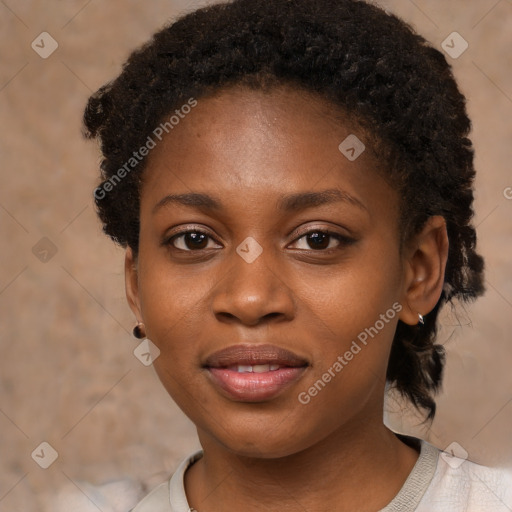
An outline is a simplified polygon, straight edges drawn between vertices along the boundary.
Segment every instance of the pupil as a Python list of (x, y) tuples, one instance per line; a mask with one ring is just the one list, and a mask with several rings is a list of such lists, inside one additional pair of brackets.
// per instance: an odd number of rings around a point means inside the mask
[(205, 234), (201, 233), (189, 233), (185, 235), (185, 242), (187, 246), (187, 247), (191, 248), (190, 245), (195, 248), (205, 248), (200, 244), (203, 243), (207, 240), (207, 236)]
[(328, 247), (328, 239), (330, 235), (329, 235), (325, 233), (319, 233), (315, 232), (308, 235), (308, 242), (313, 249), (323, 249)]

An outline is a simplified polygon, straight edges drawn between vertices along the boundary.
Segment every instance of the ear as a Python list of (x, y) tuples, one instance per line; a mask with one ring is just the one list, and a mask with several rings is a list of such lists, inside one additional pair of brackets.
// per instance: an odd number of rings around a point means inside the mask
[(405, 284), (403, 306), (400, 318), (404, 323), (411, 325), (417, 324), (419, 320), (418, 314), (425, 316), (435, 307), (442, 293), (445, 271), (448, 255), (449, 242), (447, 232), (445, 219), (441, 216), (432, 216), (428, 220), (422, 231), (413, 238), (405, 250)]
[(127, 301), (138, 322), (143, 322), (140, 305), (138, 279), (138, 275), (137, 262), (132, 250), (129, 246), (125, 254), (125, 286)]

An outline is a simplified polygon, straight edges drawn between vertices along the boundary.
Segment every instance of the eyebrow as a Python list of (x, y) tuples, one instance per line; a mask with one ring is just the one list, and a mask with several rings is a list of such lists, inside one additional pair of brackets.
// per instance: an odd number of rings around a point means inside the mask
[[(366, 206), (358, 199), (346, 192), (338, 189), (328, 189), (324, 191), (297, 193), (284, 196), (278, 201), (277, 206), (279, 210), (288, 212), (293, 211), (298, 211), (309, 208), (326, 204), (331, 204), (337, 202), (347, 202), (363, 210), (368, 211)], [(179, 204), (200, 209), (217, 211), (222, 210), (222, 205), (219, 200), (206, 194), (200, 193), (186, 193), (182, 194), (170, 194), (161, 199), (154, 207), (152, 213), (154, 214), (162, 208), (172, 204)]]

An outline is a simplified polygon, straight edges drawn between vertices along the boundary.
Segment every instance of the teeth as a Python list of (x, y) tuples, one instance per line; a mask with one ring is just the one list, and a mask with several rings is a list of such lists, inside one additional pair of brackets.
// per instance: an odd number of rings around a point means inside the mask
[(278, 370), (281, 367), (277, 364), (258, 364), (254, 365), (238, 365), (232, 368), (240, 373), (261, 373)]
[(254, 373), (260, 373), (267, 372), (270, 370), (270, 366), (267, 364), (261, 364), (259, 365), (253, 365), (252, 369)]

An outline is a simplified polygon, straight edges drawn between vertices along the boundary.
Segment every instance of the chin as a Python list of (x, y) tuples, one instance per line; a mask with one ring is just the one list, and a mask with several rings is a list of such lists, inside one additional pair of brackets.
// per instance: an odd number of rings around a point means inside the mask
[[(267, 426), (266, 428), (257, 427), (253, 428), (233, 429), (227, 428), (219, 432), (212, 432), (210, 429), (210, 436), (215, 438), (219, 444), (232, 453), (242, 457), (247, 457), (261, 459), (274, 459), (286, 457), (301, 452), (316, 442), (311, 438), (309, 443), (300, 434), (296, 429), (287, 429), (272, 432), (272, 427)], [(266, 424), (269, 425), (279, 425), (278, 421)]]
[(259, 459), (277, 459), (287, 457), (295, 454), (302, 450), (295, 446), (283, 446), (281, 443), (271, 444), (266, 443), (264, 444), (254, 440), (254, 439), (249, 442), (240, 441), (235, 444), (232, 442), (224, 445), (229, 451), (238, 456), (243, 457)]

